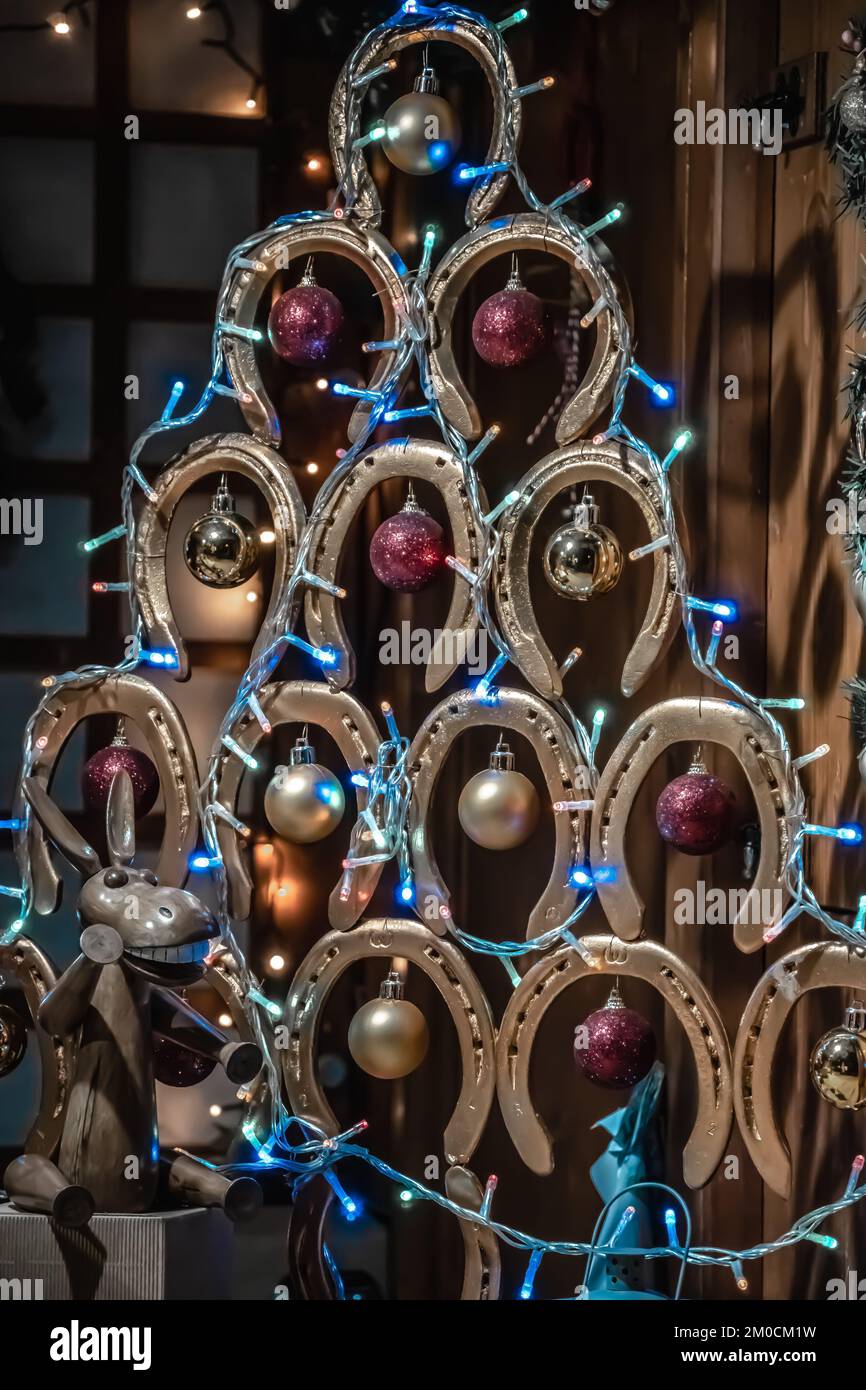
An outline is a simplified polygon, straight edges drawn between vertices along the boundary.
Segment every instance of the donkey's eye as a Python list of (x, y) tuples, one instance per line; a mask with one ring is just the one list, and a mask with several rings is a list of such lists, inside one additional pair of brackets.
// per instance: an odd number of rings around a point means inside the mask
[(158, 886), (158, 878), (154, 873), (148, 870), (144, 870), (141, 874), (142, 879), (151, 886)]
[(127, 885), (129, 881), (129, 875), (122, 869), (115, 868), (107, 871), (103, 879), (105, 886), (112, 889), (121, 888)]

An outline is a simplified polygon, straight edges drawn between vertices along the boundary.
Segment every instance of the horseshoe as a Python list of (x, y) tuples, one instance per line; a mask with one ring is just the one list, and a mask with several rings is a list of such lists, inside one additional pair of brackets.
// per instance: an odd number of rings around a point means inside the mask
[[(156, 872), (161, 883), (182, 887), (187, 878), (189, 856), (195, 846), (198, 826), (197, 799), (198, 776), (194, 754), (183, 719), (172, 701), (157, 687), (133, 673), (111, 674), (93, 684), (88, 678), (63, 684), (43, 701), (32, 730), (33, 762), (30, 774), (47, 790), (63, 746), (80, 722), (90, 716), (100, 714), (124, 715), (135, 723), (146, 739), (148, 751), (157, 768), (165, 805), (165, 825)], [(26, 816), (26, 828), (15, 833), (16, 856), (22, 877), (32, 886), (34, 910), (40, 915), (53, 914), (60, 902), (61, 881), (54, 868), (41, 826), (35, 817)], [(25, 820), (25, 803), (19, 786), (16, 796), (16, 814)]]
[[(786, 779), (777, 778), (776, 771), (783, 762), (783, 751), (763, 720), (745, 706), (715, 698), (685, 697), (662, 702), (645, 711), (630, 727), (606, 764), (599, 780), (592, 819), (590, 857), (594, 871), (604, 867), (614, 871), (597, 882), (600, 901), (611, 928), (623, 940), (634, 941), (643, 931), (645, 907), (631, 880), (625, 856), (625, 833), (631, 808), (642, 783), (656, 759), (677, 742), (716, 743), (732, 752), (743, 768), (755, 800), (761, 832), (761, 854), (756, 874), (733, 919), (735, 945), (746, 954), (763, 948), (763, 932), (781, 918), (788, 895), (783, 874), (802, 814)], [(750, 922), (755, 892), (761, 904), (772, 903), (773, 909), (764, 921)]]
[(798, 1000), (809, 991), (822, 988), (866, 989), (866, 949), (828, 941), (796, 948), (780, 958), (761, 978), (745, 1007), (736, 1038), (734, 1053), (734, 1105), (739, 1128), (752, 1160), (762, 1178), (774, 1192), (786, 1199), (791, 1194), (792, 1176), (790, 1150), (777, 1122), (772, 1092), (773, 1063), (783, 1026)]
[[(310, 542), (309, 568), (331, 584), (337, 580), (344, 543), (352, 523), (368, 494), (381, 483), (395, 477), (415, 478), (430, 483), (442, 493), (450, 524), (452, 552), (466, 567), (475, 570), (479, 563), (479, 537), (458, 458), (433, 441), (408, 439), (392, 440), (362, 455), (348, 474), (315, 529)], [(434, 691), (448, 680), (464, 659), (468, 637), (478, 625), (470, 584), (456, 573), (447, 620), (427, 660), (426, 690)], [(320, 646), (331, 645), (338, 653), (338, 660), (328, 678), (342, 689), (355, 681), (355, 657), (343, 623), (337, 598), (322, 589), (309, 587), (305, 601), (306, 626), (310, 640)], [(486, 507), (486, 498), (480, 493), (481, 506)]]
[[(459, 298), (478, 269), (496, 257), (528, 249), (549, 253), (567, 262), (572, 272), (581, 279), (593, 304), (601, 296), (602, 290), (582, 249), (569, 239), (560, 227), (534, 212), (503, 217), (474, 229), (452, 246), (432, 275), (427, 292), (432, 322), (430, 369), (436, 397), (448, 422), (466, 439), (476, 439), (482, 432), (481, 417), (456, 364), (452, 340), (453, 322)], [(561, 445), (568, 444), (584, 433), (612, 400), (621, 361), (621, 348), (610, 308), (605, 308), (596, 319), (596, 345), (584, 381), (564, 407), (556, 428), (556, 440)], [(631, 326), (632, 310), (628, 287), (617, 276), (620, 304)]]
[[(499, 1241), (495, 1234), (486, 1227), (463, 1218), (457, 1218), (464, 1244), (464, 1277), (461, 1295), (461, 1301), (495, 1301), (499, 1299), (501, 1264)], [(480, 1212), (484, 1197), (484, 1189), (475, 1174), (465, 1167), (455, 1165), (448, 1169), (445, 1176), (446, 1195), (452, 1201), (465, 1208)]]
[[(516, 488), (522, 498), (505, 515), (502, 524), (502, 540), (495, 579), (495, 594), (500, 623), (511, 645), (522, 674), (546, 700), (560, 698), (564, 684), (554, 657), (543, 638), (533, 609), (529, 579), (529, 559), (535, 528), (544, 510), (561, 491), (595, 481), (609, 483), (623, 491), (639, 506), (653, 541), (666, 532), (660, 490), (644, 459), (636, 450), (614, 442), (599, 444), (584, 442), (549, 454), (526, 473)], [(624, 695), (631, 696), (642, 686), (671, 643), (680, 615), (675, 573), (667, 550), (657, 550), (652, 555), (653, 581), (646, 617), (622, 669), (621, 688)], [(683, 522), (677, 507), (677, 532), (684, 534)]]
[[(620, 975), (645, 980), (660, 993), (682, 1025), (692, 1049), (698, 1080), (698, 1113), (683, 1153), (683, 1176), (688, 1187), (699, 1188), (709, 1181), (723, 1157), (733, 1118), (731, 1050), (720, 1015), (698, 976), (681, 960), (661, 944), (646, 940), (623, 946), (605, 935), (582, 936), (582, 942), (595, 956), (599, 975)], [(506, 1127), (523, 1161), (535, 1172), (546, 1176), (554, 1167), (551, 1136), (533, 1106), (529, 1085), (531, 1052), (539, 1027), (551, 1003), (571, 984), (596, 973), (569, 945), (539, 959), (528, 971), (509, 999), (497, 1038), (496, 1058), (497, 1092)], [(613, 959), (607, 952), (614, 945)]]
[(287, 1246), (290, 1284), (293, 1296), (302, 1301), (334, 1301), (336, 1297), (335, 1285), (324, 1256), (324, 1230), (335, 1193), (323, 1175), (317, 1175), (308, 1179), (296, 1193), (290, 1213)]
[[(513, 95), (518, 82), (510, 55), (504, 44), (501, 49), (506, 85), (512, 94), (507, 102), (503, 100), (498, 68), (498, 54), (487, 30), (465, 15), (448, 21), (447, 28), (420, 19), (417, 25), (384, 32), (378, 29), (372, 31), (353, 55), (355, 75), (360, 77), (408, 46), (438, 41), (453, 43), (470, 53), (478, 62), (487, 77), (493, 103), (494, 118), (492, 135), (485, 164), (504, 160), (508, 124), (513, 132), (515, 151), (519, 146), (522, 122), (521, 100)], [(382, 206), (363, 150), (345, 151), (350, 128), (364, 98), (349, 86), (348, 62), (341, 72), (333, 93), (329, 115), (329, 133), (332, 161), (338, 183), (342, 182), (350, 165), (357, 193), (352, 209), (362, 220), (378, 226), (382, 215)], [(488, 216), (502, 197), (508, 183), (509, 171), (501, 171), (474, 187), (468, 198), (466, 216), (467, 223), (472, 227)]]
[[(370, 772), (376, 762), (380, 738), (372, 718), (354, 696), (318, 682), (295, 681), (269, 684), (260, 690), (258, 698), (266, 718), (273, 728), (292, 722), (318, 725), (335, 740), (350, 770)], [(244, 921), (250, 916), (253, 883), (236, 834), (230, 825), (217, 818), (216, 832), (226, 871), (231, 916)], [(376, 863), (359, 866), (351, 872), (348, 898), (340, 898), (341, 879), (332, 892), (329, 901), (330, 926), (344, 930), (353, 925), (366, 906), (378, 882), (384, 864)], [(220, 743), (213, 750), (219, 757), (214, 799), (233, 815), (245, 767), (243, 762)], [(253, 754), (265, 732), (246, 704), (231, 726), (231, 735), (245, 752)], [(362, 786), (355, 789), (360, 814), (366, 805), (367, 792)]]
[[(441, 936), (452, 923), (449, 890), (441, 877), (430, 840), (429, 817), (431, 801), (447, 755), (459, 735), (471, 727), (507, 728), (527, 737), (537, 755), (551, 801), (572, 799), (575, 783), (581, 784), (581, 758), (572, 734), (560, 716), (531, 692), (498, 688), (495, 705), (479, 700), (473, 690), (462, 690), (446, 698), (425, 718), (410, 747), (406, 766), (414, 788), (409, 809), (409, 835), (416, 886), (416, 896), (429, 929)], [(567, 882), (572, 867), (583, 862), (587, 827), (585, 811), (555, 816), (555, 852), (549, 883), (528, 919), (527, 940), (561, 925), (575, 909), (577, 890)], [(427, 908), (436, 905), (429, 918)]]
[(285, 593), (292, 569), (292, 558), (305, 521), (304, 505), (297, 484), (283, 460), (274, 451), (245, 435), (210, 436), (196, 443), (160, 474), (153, 485), (158, 500), (144, 504), (138, 525), (134, 561), (135, 590), (150, 644), (157, 648), (167, 648), (176, 655), (175, 679), (187, 680), (190, 673), (185, 645), (173, 616), (166, 577), (166, 543), (173, 515), (181, 498), (203, 477), (224, 472), (239, 474), (251, 480), (262, 494), (270, 509), (275, 535), (275, 572), (270, 601), (252, 652), (252, 662), (291, 624), (291, 614), (286, 610)]
[(32, 1019), (41, 1059), (41, 1090), (38, 1114), (25, 1142), (24, 1151), (49, 1157), (53, 1154), (60, 1140), (70, 1083), (74, 1070), (76, 1043), (75, 1037), (59, 1038), (50, 1036), (38, 1023), (38, 1008), (43, 998), (57, 983), (57, 972), (42, 951), (28, 938), (22, 935), (0, 948), (0, 977), (12, 977), (22, 990)]
[[(220, 295), (225, 307), (224, 320), (240, 329), (254, 330), (261, 300), (275, 274), (296, 259), (322, 254), (333, 254), (351, 261), (365, 273), (383, 309), (383, 340), (394, 341), (398, 335), (397, 306), (404, 307), (407, 301), (402, 278), (407, 270), (397, 252), (375, 228), (339, 220), (315, 219), (275, 228), (271, 237), (257, 244), (254, 256), (259, 269), (233, 264)], [(257, 356), (257, 345), (249, 339), (226, 332), (222, 338), (228, 372), (240, 398), (239, 405), (249, 429), (257, 438), (276, 447), (282, 438), (279, 417), (264, 387)], [(371, 401), (359, 400), (347, 430), (352, 442), (364, 431), (371, 409)], [(375, 391), (394, 366), (395, 350), (381, 352), (368, 388)]]
[(341, 1128), (318, 1082), (314, 1061), (322, 1012), (334, 984), (354, 961), (378, 956), (386, 963), (394, 955), (408, 958), (428, 975), (445, 1001), (455, 1026), (460, 1044), (462, 1088), (444, 1135), (445, 1155), (449, 1164), (468, 1163), (483, 1132), (494, 1095), (494, 1030), (489, 1005), (480, 984), (461, 953), (449, 942), (435, 939), (427, 929), (412, 921), (388, 918), (371, 920), (346, 933), (332, 932), (317, 942), (299, 967), (286, 1000), (283, 1021), (288, 1037), (283, 1054), (283, 1075), (290, 1107), (296, 1117), (334, 1138)]

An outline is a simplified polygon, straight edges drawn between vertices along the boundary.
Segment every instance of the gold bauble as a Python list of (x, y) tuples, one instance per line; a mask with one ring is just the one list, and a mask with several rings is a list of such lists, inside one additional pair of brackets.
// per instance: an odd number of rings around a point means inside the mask
[(831, 1029), (818, 1040), (810, 1059), (810, 1073), (813, 1083), (823, 1098), (837, 1108), (858, 1110), (866, 1105), (866, 1009), (861, 1005), (855, 1005), (847, 1010), (844, 1025)]
[(593, 595), (607, 592), (616, 585), (622, 572), (623, 558), (620, 542), (612, 531), (599, 523), (599, 509), (591, 496), (586, 495), (576, 509), (573, 520), (555, 532), (547, 543), (543, 558), (543, 571), (550, 586), (563, 597), (585, 601)]
[(524, 775), (514, 769), (514, 756), (501, 738), (487, 769), (474, 775), (462, 790), (458, 804), (458, 817), (464, 832), (479, 846), (494, 850), (507, 850), (522, 844), (532, 833), (537, 823), (539, 811), (538, 797), (534, 786)]
[(416, 1069), (425, 1057), (430, 1040), (425, 1018), (416, 1006), (402, 997), (402, 984), (396, 972), (392, 972), (382, 986), (380, 997), (364, 1004), (353, 1017), (348, 1032), (348, 1046), (355, 1063), (371, 1076), (391, 1080), (406, 1076)]
[(277, 834), (294, 843), (307, 844), (321, 840), (334, 830), (342, 818), (345, 808), (345, 796), (341, 784), (330, 770), (316, 763), (314, 750), (308, 742), (305, 730), (291, 750), (289, 766), (278, 766), (265, 792), (264, 807), (267, 820)]

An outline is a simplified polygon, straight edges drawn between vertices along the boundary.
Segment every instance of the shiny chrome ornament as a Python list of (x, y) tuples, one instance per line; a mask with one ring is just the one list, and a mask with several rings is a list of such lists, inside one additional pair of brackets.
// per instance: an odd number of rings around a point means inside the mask
[(586, 601), (593, 595), (606, 593), (616, 585), (622, 573), (623, 557), (619, 541), (610, 529), (600, 524), (600, 508), (587, 491), (575, 510), (573, 521), (558, 529), (547, 542), (543, 558), (543, 569), (546, 580), (559, 595), (571, 599)]
[(261, 543), (254, 524), (235, 509), (235, 502), (223, 475), (208, 512), (191, 526), (185, 539), (183, 553), (186, 566), (199, 582), (216, 589), (234, 588), (246, 583), (258, 569), (261, 556)]
[(844, 1024), (825, 1033), (816, 1044), (810, 1059), (810, 1075), (814, 1085), (823, 1099), (840, 1109), (859, 1110), (866, 1104), (866, 1007), (858, 1002), (847, 1008)]

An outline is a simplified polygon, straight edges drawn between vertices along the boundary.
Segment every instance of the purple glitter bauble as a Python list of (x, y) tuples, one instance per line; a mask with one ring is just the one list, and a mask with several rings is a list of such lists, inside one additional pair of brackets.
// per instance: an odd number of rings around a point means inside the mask
[(195, 1085), (207, 1078), (215, 1068), (217, 1061), (202, 1057), (180, 1046), (172, 1040), (158, 1035), (153, 1036), (154, 1075), (156, 1080), (166, 1085), (179, 1088)]
[(660, 795), (656, 807), (656, 822), (662, 838), (681, 852), (693, 856), (713, 853), (729, 841), (734, 829), (736, 814), (736, 799), (732, 790), (721, 780), (703, 771), (691, 771), (671, 781)]
[(159, 778), (155, 765), (145, 753), (124, 744), (113, 744), (96, 752), (85, 764), (82, 774), (82, 789), (86, 807), (93, 811), (105, 811), (112, 782), (116, 774), (122, 770), (127, 772), (132, 784), (136, 816), (145, 815), (155, 803), (159, 790)]
[(497, 367), (511, 367), (524, 364), (537, 355), (544, 347), (547, 339), (546, 312), (544, 302), (523, 287), (514, 288), (510, 285), (484, 301), (475, 314), (472, 327), (473, 344), (480, 357), (488, 364)]
[(269, 317), (268, 330), (271, 345), (281, 358), (298, 367), (322, 362), (329, 357), (337, 341), (343, 323), (343, 310), (339, 300), (332, 292), (315, 284), (302, 284), (283, 293), (272, 307)]
[(444, 570), (446, 555), (442, 527), (423, 510), (410, 507), (383, 522), (377, 529), (372, 539), (369, 552), (372, 569), (379, 581), (397, 592), (410, 593), (422, 590)]
[(657, 1053), (656, 1039), (650, 1024), (642, 1015), (624, 1005), (615, 989), (606, 1007), (592, 1013), (576, 1031), (574, 1053), (576, 1065), (590, 1082), (606, 1089), (618, 1090), (632, 1087), (645, 1077), (654, 1063)]

